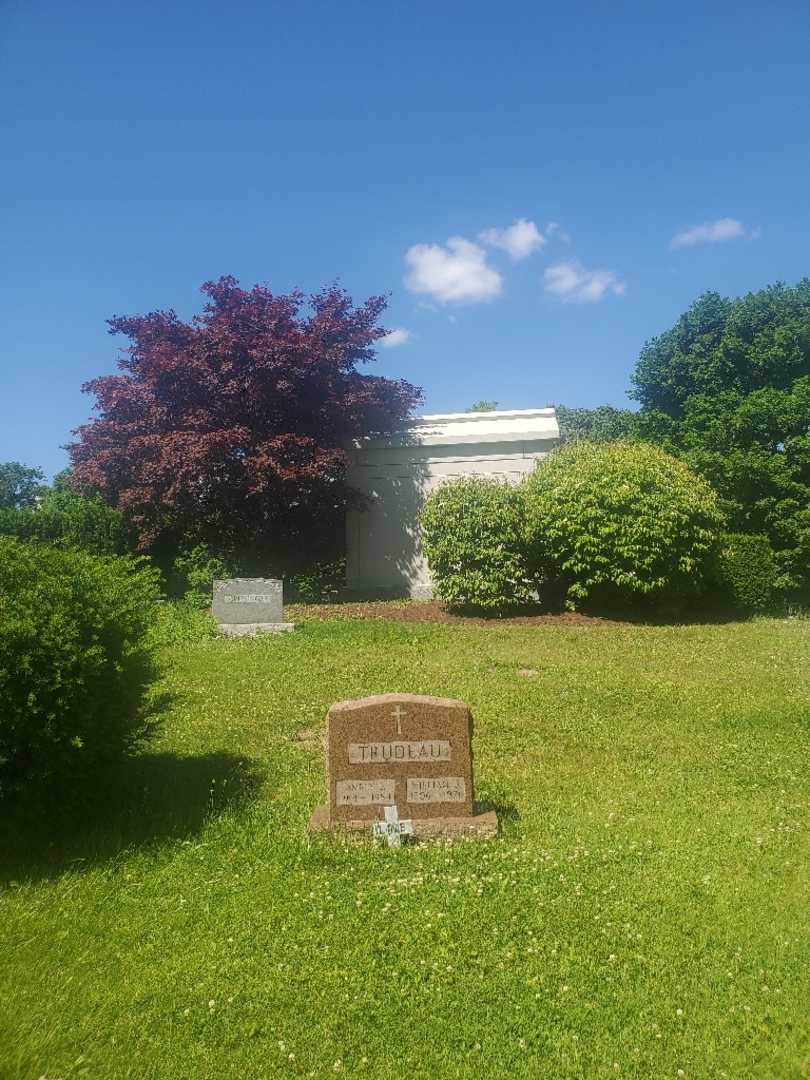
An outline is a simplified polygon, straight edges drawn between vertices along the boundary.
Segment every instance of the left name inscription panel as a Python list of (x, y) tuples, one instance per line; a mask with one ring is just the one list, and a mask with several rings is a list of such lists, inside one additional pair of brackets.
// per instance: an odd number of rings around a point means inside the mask
[(335, 786), (335, 801), (338, 806), (395, 805), (395, 779), (380, 779), (378, 780), (337, 780)]

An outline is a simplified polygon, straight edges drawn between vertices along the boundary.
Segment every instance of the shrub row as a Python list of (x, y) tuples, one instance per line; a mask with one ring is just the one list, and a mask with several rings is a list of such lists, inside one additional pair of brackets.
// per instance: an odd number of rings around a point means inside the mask
[(451, 606), (499, 610), (519, 605), (541, 592), (546, 600), (563, 602), (570, 610), (585, 606), (622, 607), (642, 605), (672, 612), (712, 599), (748, 611), (765, 609), (772, 601), (779, 569), (766, 537), (747, 535), (724, 536), (724, 519), (717, 496), (709, 484), (684, 463), (649, 443), (622, 441), (604, 444), (582, 441), (557, 450), (517, 487), (490, 478), (464, 478), (439, 487), (426, 502), (421, 519), (424, 550), (439, 597)]
[(731, 533), (724, 536), (719, 560), (718, 573), (719, 582), (725, 594), (738, 610), (751, 612), (766, 610), (771, 606), (779, 589), (780, 569), (775, 553), (767, 536), (760, 534)]
[(130, 540), (121, 513), (103, 502), (99, 496), (83, 496), (66, 487), (47, 489), (38, 507), (0, 508), (0, 535), (13, 536), (23, 540), (37, 540), (69, 547), (75, 547), (97, 554), (121, 554), (126, 551)]
[[(234, 553), (224, 555), (215, 551), (203, 542), (177, 551), (168, 573), (171, 593), (182, 596), (185, 603), (200, 609), (209, 609), (211, 605), (213, 580), (218, 579), (245, 576), (256, 576), (255, 571)], [(284, 577), (284, 602), (318, 603), (332, 601), (344, 587), (346, 571), (346, 558), (335, 558), (330, 560), (313, 561), (307, 568), (290, 574), (278, 573), (278, 577)], [(261, 576), (269, 576), (265, 569)]]

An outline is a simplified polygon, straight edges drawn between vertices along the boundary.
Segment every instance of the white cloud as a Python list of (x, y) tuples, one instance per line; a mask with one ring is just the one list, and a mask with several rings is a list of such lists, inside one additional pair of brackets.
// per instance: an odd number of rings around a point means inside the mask
[(544, 284), (546, 292), (570, 302), (595, 302), (600, 300), (609, 292), (619, 296), (624, 295), (627, 286), (611, 271), (603, 270), (586, 270), (578, 260), (566, 260), (553, 264), (544, 271)]
[(482, 242), (508, 252), (516, 261), (527, 257), (540, 249), (545, 245), (547, 238), (538, 229), (534, 221), (520, 218), (504, 229), (492, 228), (485, 230), (479, 234), (479, 238)]
[(672, 238), (670, 245), (672, 249), (695, 246), (699, 244), (720, 242), (744, 236), (746, 231), (742, 223), (734, 218), (723, 218), (712, 222), (708, 222), (688, 228), (678, 233)]
[(502, 277), (495, 269), (488, 265), (486, 253), (480, 246), (462, 237), (451, 237), (445, 245), (435, 244), (417, 244), (408, 249), (404, 257), (406, 266), (405, 285), (411, 292), (428, 296), (441, 303), (474, 303), (490, 300), (502, 292)]
[(405, 328), (396, 328), (378, 340), (381, 347), (388, 348), (392, 348), (407, 344), (411, 339), (411, 332)]
[(545, 229), (545, 239), (547, 240), (556, 234), (557, 238), (568, 245), (571, 241), (571, 237), (562, 227), (559, 222), (549, 222)]

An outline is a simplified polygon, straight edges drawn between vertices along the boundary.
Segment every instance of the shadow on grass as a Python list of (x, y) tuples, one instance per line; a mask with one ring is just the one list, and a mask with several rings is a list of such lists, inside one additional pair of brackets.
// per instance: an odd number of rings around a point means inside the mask
[(693, 609), (674, 612), (634, 609), (619, 609), (614, 607), (610, 609), (591, 609), (588, 613), (594, 616), (618, 622), (641, 626), (683, 626), (724, 625), (751, 621), (753, 615), (732, 610)]
[[(522, 625), (557, 623), (561, 626), (586, 624), (594, 622), (644, 626), (684, 626), (721, 625), (750, 621), (752, 614), (728, 607), (695, 606), (672, 609), (662, 609), (639, 601), (632, 605), (595, 599), (575, 612), (568, 611), (561, 600), (547, 597), (527, 604), (507, 606), (492, 610), (466, 605), (447, 605), (438, 600), (421, 600), (390, 592), (359, 592), (345, 593), (325, 601), (299, 605), (312, 611), (335, 612), (345, 608), (360, 616), (364, 612), (353, 610), (368, 607), (368, 614), (381, 616), (381, 605), (389, 609), (385, 616), (393, 621), (436, 624), (445, 623), (498, 626), (524, 624)], [(784, 614), (782, 607), (758, 613), (779, 616)]]
[(86, 869), (115, 858), (125, 850), (189, 838), (198, 833), (211, 818), (251, 800), (264, 778), (254, 762), (223, 752), (185, 758), (171, 753), (144, 753), (128, 758), (114, 771), (97, 780), (91, 800), (75, 810), (54, 804), (34, 815), (21, 806), (6, 809), (0, 825), (0, 884), (53, 878), (65, 872)]
[(496, 611), (484, 611), (470, 607), (446, 608), (451, 614), (487, 622), (495, 625), (513, 620), (529, 619), (539, 617), (558, 619), (562, 623), (595, 620), (623, 624), (662, 626), (729, 624), (751, 620), (751, 614), (727, 607), (696, 606), (673, 609), (664, 609), (640, 602), (633, 604), (625, 604), (595, 601), (584, 605), (573, 612), (566, 609), (563, 603), (544, 600), (539, 602), (502, 608)]
[(480, 814), (492, 811), (496, 812), (500, 827), (508, 822), (513, 823), (520, 821), (520, 813), (516, 806), (499, 793), (493, 793), (494, 798), (488, 799), (476, 800), (474, 807), (474, 813)]

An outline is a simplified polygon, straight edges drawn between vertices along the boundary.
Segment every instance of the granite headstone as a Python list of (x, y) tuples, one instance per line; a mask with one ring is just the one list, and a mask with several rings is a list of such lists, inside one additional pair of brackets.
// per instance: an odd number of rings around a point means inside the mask
[(385, 807), (396, 807), (399, 818), (412, 820), (415, 835), (450, 835), (467, 832), (491, 836), (498, 831), (495, 811), (476, 812), (474, 805), (472, 740), (472, 715), (463, 701), (413, 695), (388, 694), (337, 703), (329, 709), (326, 726), (327, 804), (316, 809), (310, 821), (310, 829), (333, 828), (367, 829), (385, 818)]
[(274, 633), (292, 630), (294, 625), (283, 621), (283, 582), (279, 579), (257, 578), (235, 578), (214, 581), (212, 612), (222, 632), (231, 636), (251, 635), (261, 631)]

